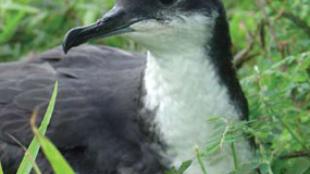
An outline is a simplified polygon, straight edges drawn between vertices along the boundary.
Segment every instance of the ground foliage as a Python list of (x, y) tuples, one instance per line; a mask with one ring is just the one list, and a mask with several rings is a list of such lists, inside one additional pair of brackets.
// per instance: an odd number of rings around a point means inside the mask
[[(254, 138), (258, 148), (258, 164), (264, 174), (310, 174), (310, 0), (224, 0), (228, 13), (233, 41), (233, 52), (235, 56), (234, 62), (237, 69), (244, 89), (250, 104), (250, 123), (233, 124), (216, 118), (209, 120), (217, 123), (222, 136), (214, 138), (206, 149), (197, 150), (199, 157), (208, 157), (226, 143), (233, 144), (238, 138), (240, 134), (238, 130), (242, 130)], [(0, 0), (0, 61), (7, 61), (15, 60), (30, 54), (35, 54), (61, 44), (65, 32), (72, 27), (92, 23), (114, 4), (113, 0), (92, 0), (91, 2), (84, 0)], [(133, 50), (140, 49), (133, 43), (117, 37), (112, 39), (92, 41), (96, 43), (111, 45)], [(180, 169), (175, 169), (170, 173), (177, 173), (184, 170), (184, 166), (188, 166), (190, 162), (186, 162)], [(236, 166), (236, 173), (241, 173), (246, 166)]]

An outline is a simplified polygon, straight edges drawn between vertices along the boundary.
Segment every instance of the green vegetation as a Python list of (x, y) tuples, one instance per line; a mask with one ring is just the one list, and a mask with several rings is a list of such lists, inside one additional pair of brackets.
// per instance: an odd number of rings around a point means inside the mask
[[(250, 105), (251, 121), (247, 123), (228, 124), (225, 120), (215, 118), (211, 120), (217, 124), (222, 136), (214, 138), (206, 149), (197, 150), (199, 158), (207, 158), (225, 144), (230, 144), (234, 152), (234, 143), (241, 134), (240, 130), (253, 136), (258, 146), (258, 161), (248, 166), (239, 166), (237, 162), (238, 156), (234, 155), (235, 159), (236, 174), (243, 174), (246, 168), (260, 167), (264, 174), (310, 174), (310, 17), (310, 5), (309, 0), (242, 0), (236, 1), (224, 0), (228, 13), (234, 46), (235, 64), (238, 69), (239, 75)], [(0, 0), (0, 61), (7, 61), (15, 60), (27, 55), (41, 52), (47, 49), (60, 45), (66, 31), (72, 27), (92, 23), (105, 11), (113, 5), (113, 0), (94, 0), (90, 2), (83, 0), (56, 0), (52, 1), (44, 0)], [(136, 48), (133, 43), (117, 37), (105, 40), (94, 41), (95, 43), (112, 45), (132, 50)], [(171, 174), (180, 174), (192, 163), (188, 160), (178, 169), (172, 169)], [(40, 135), (44, 133), (36, 134), (39, 144), (46, 140)], [(31, 157), (35, 157), (38, 150), (31, 150)], [(34, 164), (30, 162), (27, 170)], [(51, 152), (45, 149), (43, 145), (44, 152)]]
[(233, 2), (228, 3), (229, 13), (231, 24), (231, 28), (234, 44), (234, 50), (237, 54), (235, 61), (239, 65), (241, 61), (245, 63), (239, 70), (242, 84), (250, 104), (251, 130), (247, 130), (254, 136), (259, 147), (260, 161), (260, 165), (264, 173), (275, 174), (310, 174), (310, 58), (310, 3), (306, 0), (298, 0), (274, 1), (256, 0), (256, 2), (250, 1), (242, 1), (237, 4)]

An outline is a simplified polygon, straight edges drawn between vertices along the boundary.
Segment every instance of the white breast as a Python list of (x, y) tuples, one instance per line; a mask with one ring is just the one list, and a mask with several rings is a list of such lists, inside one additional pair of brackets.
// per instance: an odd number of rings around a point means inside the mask
[[(209, 120), (212, 117), (217, 116), (222, 117), (228, 120), (236, 120), (240, 117), (237, 111), (230, 101), (226, 87), (219, 83), (219, 79), (213, 66), (206, 55), (205, 51), (202, 47), (201, 49), (189, 49), (183, 53), (180, 51), (177, 56), (172, 54), (166, 57), (156, 57), (151, 53), (148, 54), (148, 60), (145, 78), (145, 85), (147, 93), (144, 101), (147, 108), (151, 110), (157, 110), (155, 121), (160, 135), (167, 144), (168, 148), (166, 154), (171, 160), (174, 166), (179, 166), (183, 161), (195, 159), (195, 148), (198, 147), (204, 149), (214, 134), (215, 128)], [(217, 163), (212, 164), (206, 160), (205, 164), (209, 174), (221, 174), (227, 173), (233, 169), (233, 162), (231, 153), (229, 147), (225, 147), (219, 155), (225, 157)], [(251, 156), (249, 148), (245, 141), (237, 146), (243, 151), (237, 155), (242, 156), (242, 160), (247, 160)], [(201, 171), (196, 159), (187, 173), (190, 174), (199, 174)]]

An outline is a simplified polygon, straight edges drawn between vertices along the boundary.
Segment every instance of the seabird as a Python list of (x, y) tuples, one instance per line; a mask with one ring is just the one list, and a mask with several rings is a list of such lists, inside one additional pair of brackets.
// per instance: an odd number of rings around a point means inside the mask
[[(246, 120), (248, 116), (248, 106), (232, 65), (231, 40), (224, 8), (220, 0), (118, 0), (114, 8), (93, 25), (72, 29), (66, 36), (62, 49), (56, 48), (30, 59), (0, 65), (0, 159), (4, 166), (5, 173), (14, 173), (24, 153), (16, 140), (27, 147), (33, 136), (29, 123), (30, 115), (35, 108), (39, 110), (40, 115), (44, 114), (55, 80), (59, 81), (59, 94), (54, 114), (47, 135), (60, 150), (78, 174), (162, 174), (172, 166), (177, 166), (188, 160), (193, 160), (192, 165), (187, 169), (186, 174), (201, 174), (200, 166), (195, 156), (196, 147), (204, 149), (216, 131), (216, 125), (209, 121), (214, 115), (230, 122)], [(121, 34), (133, 40), (145, 47), (148, 51), (146, 56), (126, 52), (118, 49), (101, 46), (79, 45), (91, 39), (107, 37)], [(234, 170), (234, 163), (230, 146), (225, 144), (215, 156), (202, 161), (209, 174), (225, 174)], [(245, 138), (236, 144), (236, 151), (240, 165), (247, 163), (255, 157), (248, 142)], [(44, 174), (53, 173), (48, 163), (41, 153), (37, 160)]]

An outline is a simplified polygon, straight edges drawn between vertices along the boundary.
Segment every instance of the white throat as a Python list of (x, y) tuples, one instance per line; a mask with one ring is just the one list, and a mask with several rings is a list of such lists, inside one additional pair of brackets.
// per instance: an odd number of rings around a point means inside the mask
[[(202, 47), (194, 47), (176, 52), (162, 54), (157, 52), (156, 55), (149, 52), (147, 58), (147, 67), (145, 73), (145, 79), (146, 96), (144, 101), (147, 108), (151, 110), (156, 110), (155, 123), (160, 135), (167, 144), (168, 148), (166, 155), (170, 158), (174, 166), (179, 166), (183, 161), (195, 159), (195, 147), (205, 148), (210, 139), (214, 134), (214, 126), (208, 121), (211, 117), (218, 116), (224, 117), (228, 120), (237, 120), (239, 116), (238, 112), (230, 101), (227, 88), (220, 84), (220, 80), (215, 70), (207, 51)], [(229, 149), (224, 149), (223, 152), (224, 159), (216, 164), (212, 164), (207, 161), (205, 161), (209, 174), (224, 174), (228, 170), (233, 169), (233, 160)], [(199, 174), (201, 170), (196, 160), (188, 170), (187, 174)], [(247, 143), (241, 148), (248, 150)], [(245, 156), (251, 156), (247, 152)]]

